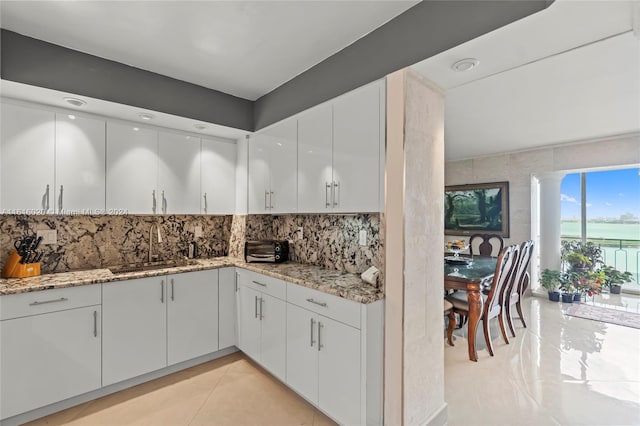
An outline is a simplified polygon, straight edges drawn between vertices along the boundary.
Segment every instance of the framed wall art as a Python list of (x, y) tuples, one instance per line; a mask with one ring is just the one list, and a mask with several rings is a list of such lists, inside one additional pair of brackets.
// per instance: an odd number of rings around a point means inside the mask
[(450, 186), (445, 187), (445, 235), (471, 235), (476, 233), (496, 235), (509, 238), (509, 182), (486, 183)]

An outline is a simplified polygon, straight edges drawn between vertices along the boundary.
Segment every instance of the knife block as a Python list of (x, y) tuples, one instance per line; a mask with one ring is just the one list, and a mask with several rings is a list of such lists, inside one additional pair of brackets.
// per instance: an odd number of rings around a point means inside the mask
[(2, 278), (22, 278), (41, 275), (41, 267), (40, 263), (33, 263), (21, 264), (20, 261), (21, 257), (14, 249), (10, 255), (2, 270)]

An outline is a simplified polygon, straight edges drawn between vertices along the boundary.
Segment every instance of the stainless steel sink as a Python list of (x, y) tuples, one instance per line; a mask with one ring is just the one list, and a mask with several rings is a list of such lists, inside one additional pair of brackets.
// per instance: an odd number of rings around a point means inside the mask
[(111, 267), (107, 268), (114, 274), (137, 272), (161, 269), (176, 267), (194, 265), (198, 262), (194, 260), (183, 259), (179, 260), (171, 260), (154, 262), (136, 263), (121, 265)]

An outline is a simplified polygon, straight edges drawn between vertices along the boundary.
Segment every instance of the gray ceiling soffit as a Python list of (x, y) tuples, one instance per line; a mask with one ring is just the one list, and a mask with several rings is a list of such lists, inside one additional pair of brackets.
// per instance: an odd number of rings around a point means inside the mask
[(257, 100), (254, 107), (254, 122), (256, 130), (378, 79), (501, 27), (547, 8), (554, 0), (478, 1), (430, 1), (423, 1), (357, 41)]
[(1, 29), (1, 46), (0, 75), (3, 79), (100, 99), (217, 124), (249, 131), (253, 130), (253, 102), (248, 100), (179, 80), (49, 43), (3, 29)]

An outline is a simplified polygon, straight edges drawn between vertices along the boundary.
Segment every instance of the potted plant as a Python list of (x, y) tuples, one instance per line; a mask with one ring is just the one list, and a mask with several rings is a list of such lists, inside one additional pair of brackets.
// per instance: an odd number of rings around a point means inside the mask
[(550, 301), (558, 302), (560, 298), (560, 294), (558, 290), (562, 284), (562, 274), (560, 270), (556, 270), (545, 269), (541, 274), (540, 281), (541, 285), (548, 291), (548, 296)]
[(605, 279), (604, 273), (600, 271), (571, 271), (567, 273), (568, 278), (573, 284), (577, 291), (574, 294), (574, 301), (580, 302), (583, 294), (590, 296), (600, 293), (603, 284)]
[(609, 288), (611, 294), (621, 294), (621, 285), (632, 280), (632, 275), (629, 271), (621, 272), (613, 267), (608, 265), (603, 265), (600, 270), (604, 277), (604, 286)]
[[(587, 242), (564, 240), (561, 243), (561, 253), (562, 259), (566, 261), (570, 266), (571, 268), (586, 269), (592, 270), (598, 265), (603, 264), (602, 257), (602, 248), (592, 242)], [(582, 256), (572, 256), (572, 254), (579, 254)], [(586, 257), (587, 260), (583, 259)]]
[(573, 303), (574, 295), (576, 288), (571, 280), (569, 276), (565, 276), (563, 280), (562, 279), (561, 290), (562, 290), (561, 297), (563, 303)]

